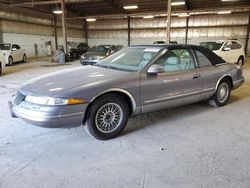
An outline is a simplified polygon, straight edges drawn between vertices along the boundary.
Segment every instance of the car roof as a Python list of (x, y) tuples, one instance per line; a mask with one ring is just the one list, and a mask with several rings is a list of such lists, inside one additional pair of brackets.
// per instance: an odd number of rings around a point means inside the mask
[(151, 48), (170, 49), (168, 50), (177, 49), (188, 49), (197, 50), (201, 52), (210, 60), (212, 64), (221, 64), (226, 62), (222, 59), (222, 58), (218, 56), (210, 50), (201, 46), (195, 45), (177, 44), (167, 44), (163, 45), (133, 45), (128, 47), (135, 47), (140, 48), (138, 47), (145, 48)]

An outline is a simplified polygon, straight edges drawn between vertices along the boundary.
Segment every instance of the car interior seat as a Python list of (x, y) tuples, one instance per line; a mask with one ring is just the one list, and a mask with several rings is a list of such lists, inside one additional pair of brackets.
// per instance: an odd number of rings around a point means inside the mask
[(164, 70), (167, 72), (175, 71), (179, 71), (182, 70), (181, 65), (180, 67), (180, 62), (178, 58), (174, 56), (170, 57), (168, 57), (164, 64)]

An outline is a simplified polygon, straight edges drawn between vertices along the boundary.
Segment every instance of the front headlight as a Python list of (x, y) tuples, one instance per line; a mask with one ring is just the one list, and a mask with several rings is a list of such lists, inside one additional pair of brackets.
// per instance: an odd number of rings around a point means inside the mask
[(29, 95), (25, 97), (25, 101), (27, 101), (35, 104), (46, 105), (56, 106), (59, 105), (69, 105), (80, 104), (84, 104), (85, 102), (85, 100), (81, 99), (63, 99), (59, 98), (45, 97), (29, 96)]
[(100, 60), (104, 58), (104, 56), (98, 56), (94, 57), (95, 59)]

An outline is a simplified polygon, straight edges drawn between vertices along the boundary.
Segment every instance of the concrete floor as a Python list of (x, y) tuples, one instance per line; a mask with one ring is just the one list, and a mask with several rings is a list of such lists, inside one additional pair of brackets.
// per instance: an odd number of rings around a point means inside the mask
[(1, 108), (0, 119), (0, 188), (18, 187), (37, 188), (48, 187), (52, 188), (77, 187), (112, 187), (116, 188), (123, 187), (153, 187), (157, 188), (168, 187), (250, 187), (250, 58), (243, 69), (247, 81), (242, 87), (232, 93), (230, 104), (224, 107), (218, 108), (211, 107), (204, 102), (135, 117), (130, 120), (124, 132), (120, 137), (107, 141), (98, 141), (88, 135), (84, 127), (80, 127), (68, 129), (47, 129), (30, 125), (18, 119), (10, 119), (7, 102), (18, 87), (25, 81), (42, 74), (71, 67), (81, 66), (77, 61), (69, 65), (53, 67), (43, 67), (44, 61), (29, 62), (8, 67), (6, 74), (0, 77), (0, 104)]

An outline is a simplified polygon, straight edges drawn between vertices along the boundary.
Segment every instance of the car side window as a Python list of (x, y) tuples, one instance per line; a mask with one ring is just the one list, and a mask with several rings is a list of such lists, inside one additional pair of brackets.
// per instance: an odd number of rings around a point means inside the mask
[(232, 44), (231, 42), (226, 42), (223, 47), (224, 48), (230, 48), (231, 50)]
[(164, 67), (165, 72), (185, 71), (195, 69), (195, 65), (192, 57), (188, 50), (184, 49), (174, 49), (176, 50), (171, 50), (166, 52), (159, 60), (157, 60), (156, 64), (158, 64)]
[(240, 44), (237, 42), (232, 42), (231, 49), (240, 49), (242, 47), (241, 44)]
[(20, 49), (20, 46), (19, 45), (15, 45), (16, 47), (16, 49)]
[(211, 66), (212, 64), (210, 61), (204, 54), (197, 50), (195, 50), (195, 53), (197, 57), (198, 63), (200, 68), (205, 67)]

